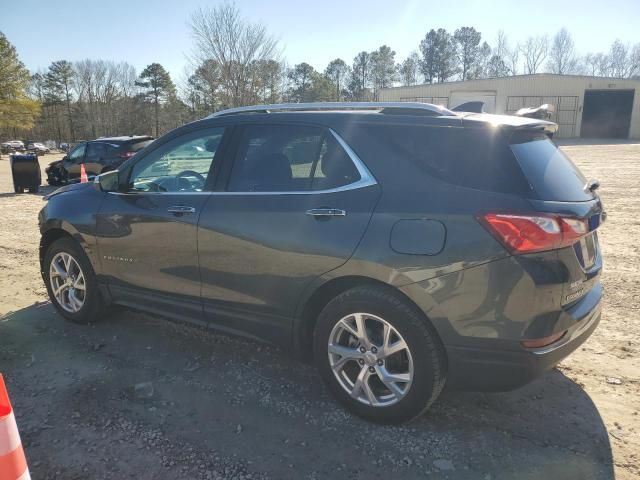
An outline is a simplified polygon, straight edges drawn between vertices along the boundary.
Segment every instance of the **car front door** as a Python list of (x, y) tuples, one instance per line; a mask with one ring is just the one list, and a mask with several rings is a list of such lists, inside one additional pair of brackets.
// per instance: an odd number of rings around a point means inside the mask
[(365, 231), (380, 193), (380, 188), (364, 165), (333, 131), (321, 127), (297, 125), (246, 125), (235, 128), (232, 156), (225, 156), (233, 162), (224, 191), (214, 191), (200, 218), (198, 240), (204, 310), (209, 321), (223, 328), (248, 333), (278, 342), (289, 338), (292, 317), (303, 290), (317, 277), (345, 263), (355, 249)]
[(63, 161), (63, 166), (66, 173), (66, 181), (74, 181), (80, 178), (80, 166), (84, 161), (87, 143), (81, 143), (73, 148)]
[(202, 306), (200, 292), (201, 286), (197, 253), (197, 223), (210, 194), (208, 190), (215, 174), (219, 148), (226, 130), (222, 127), (201, 129), (173, 137), (145, 154), (120, 174), (127, 179), (125, 191), (106, 193), (97, 220), (96, 230), (99, 253), (102, 264), (102, 274), (110, 285), (111, 292), (117, 302), (139, 306), (191, 320), (202, 320)]

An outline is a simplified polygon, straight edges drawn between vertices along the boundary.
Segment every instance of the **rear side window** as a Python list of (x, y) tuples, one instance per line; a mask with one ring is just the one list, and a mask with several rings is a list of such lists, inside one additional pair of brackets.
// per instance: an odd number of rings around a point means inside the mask
[(525, 195), (531, 191), (506, 142), (501, 134), (493, 130), (452, 127), (442, 127), (407, 125), (370, 125), (369, 134), (383, 143), (393, 157), (402, 157), (410, 161), (431, 176), (450, 184), (481, 190)]
[(536, 136), (514, 135), (511, 140), (511, 149), (528, 181), (535, 192), (537, 198), (542, 200), (559, 201), (587, 201), (594, 198), (593, 192), (585, 191), (586, 179), (572, 161), (567, 157), (545, 136)]
[(92, 162), (96, 162), (105, 157), (106, 153), (106, 148), (105, 144), (101, 143), (88, 143), (86, 151), (86, 162), (88, 163)]
[(332, 189), (360, 181), (360, 175), (349, 157), (329, 131), (320, 127), (271, 125), (251, 126), (244, 127), (227, 190), (239, 192), (307, 191)]

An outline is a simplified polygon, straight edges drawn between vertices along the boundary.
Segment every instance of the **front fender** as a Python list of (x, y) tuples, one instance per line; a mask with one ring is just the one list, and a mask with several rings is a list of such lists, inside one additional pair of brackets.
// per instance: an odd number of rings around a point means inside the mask
[(96, 223), (96, 215), (99, 210), (104, 197), (104, 193), (94, 188), (89, 187), (82, 189), (61, 193), (50, 198), (39, 214), (39, 224), (41, 235), (40, 250), (40, 258), (42, 263), (44, 252), (50, 243), (61, 236), (70, 236), (79, 244), (89, 259), (95, 272), (99, 274), (101, 264), (98, 253), (95, 233)]

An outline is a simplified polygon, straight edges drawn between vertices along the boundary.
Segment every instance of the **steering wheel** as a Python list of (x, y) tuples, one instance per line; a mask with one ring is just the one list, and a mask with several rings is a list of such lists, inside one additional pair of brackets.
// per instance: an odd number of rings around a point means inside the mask
[(191, 182), (188, 181), (186, 177), (195, 177), (201, 184), (195, 188), (203, 188), (206, 182), (206, 180), (204, 176), (197, 172), (192, 170), (185, 170), (175, 175), (176, 184), (178, 191), (193, 190), (194, 187)]

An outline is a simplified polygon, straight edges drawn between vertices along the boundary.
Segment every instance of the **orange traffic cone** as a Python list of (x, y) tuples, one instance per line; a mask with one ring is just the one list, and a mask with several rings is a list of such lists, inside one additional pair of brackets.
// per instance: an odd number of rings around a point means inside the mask
[(7, 480), (30, 480), (30, 476), (24, 452), (18, 431), (15, 419), (6, 389), (2, 375), (0, 373), (0, 479)]
[(88, 181), (88, 177), (86, 172), (84, 163), (82, 163), (81, 166), (81, 173), (80, 177), (81, 183), (87, 183)]

